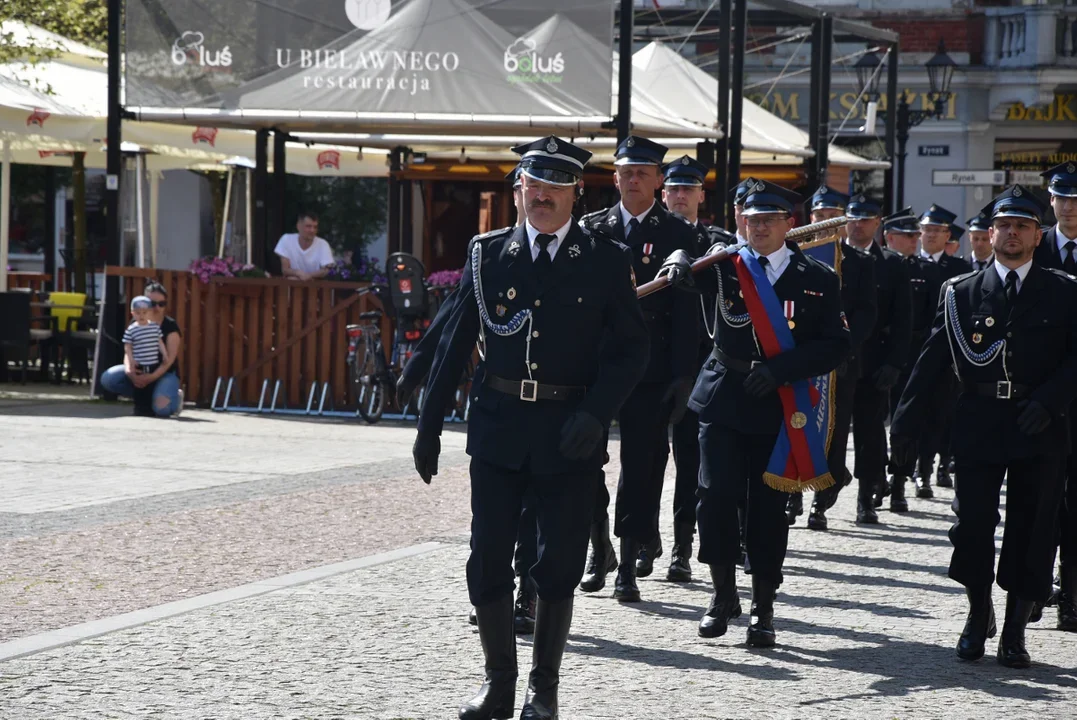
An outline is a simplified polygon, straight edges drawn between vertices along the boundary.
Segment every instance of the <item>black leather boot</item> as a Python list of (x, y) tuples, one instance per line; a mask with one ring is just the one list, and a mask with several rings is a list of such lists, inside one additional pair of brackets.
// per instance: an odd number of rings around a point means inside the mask
[(841, 488), (836, 484), (815, 493), (807, 522), (807, 527), (812, 530), (825, 531), (828, 529), (828, 522), (825, 514), (836, 501), (839, 492)]
[(636, 576), (639, 578), (647, 577), (652, 574), (655, 560), (663, 555), (663, 549), (660, 536), (657, 532), (654, 538), (651, 542), (641, 546), (638, 555), (636, 563)]
[(877, 510), (882, 507), (884, 498), (891, 495), (891, 486), (884, 476), (882, 481), (873, 488), (872, 497), (872, 507)]
[(914, 482), (916, 489), (916, 497), (920, 499), (932, 499), (934, 495), (931, 483), (931, 477), (933, 470), (933, 462), (927, 462), (921, 461), (913, 477)]
[(734, 565), (709, 565), (710, 573), (714, 589), (714, 593), (709, 607), (699, 624), (698, 629), (699, 636), (706, 638), (714, 638), (723, 636), (728, 631), (728, 620), (737, 618), (742, 614), (742, 610), (737, 592)]
[(985, 653), (986, 640), (995, 636), (997, 630), (991, 594), (992, 586), (989, 584), (983, 587), (973, 588), (965, 588), (970, 608), (964, 628), (957, 645), (957, 654), (961, 659), (973, 661), (981, 658)]
[(681, 523), (674, 526), (674, 536), (675, 540), (672, 552), (671, 562), (667, 574), (667, 580), (673, 582), (691, 582), (692, 576), (690, 561), (693, 549), (694, 523)]
[(893, 475), (891, 485), (891, 491), (889, 508), (891, 512), (900, 513), (908, 512), (909, 508), (905, 493), (905, 486), (907, 479), (904, 475)]
[(517, 673), (516, 643), (513, 631), (513, 600), (511, 594), (475, 609), (480, 639), (485, 658), (485, 680), (475, 697), (459, 709), (459, 720), (482, 720), (513, 718)]
[(941, 456), (939, 465), (936, 476), (936, 485), (941, 488), (954, 488), (952, 476), (952, 462), (949, 457)]
[(534, 632), (537, 595), (532, 581), (526, 575), (519, 578), (517, 594), (514, 610), (514, 629), (516, 634), (530, 634)]
[(821, 531), (826, 531), (828, 528), (828, 521), (824, 510), (817, 502), (813, 502), (807, 521), (807, 527), (812, 530)]
[(1011, 592), (1007, 594), (1006, 615), (998, 646), (997, 657), (998, 663), (1006, 667), (1022, 669), (1030, 667), (1031, 663), (1030, 657), (1025, 646), (1025, 629), (1034, 601), (1022, 599)]
[(1077, 632), (1077, 564), (1069, 563), (1063, 563), (1061, 569), (1061, 588), (1058, 599), (1058, 617), (1057, 628), (1062, 631)]
[(748, 627), (747, 644), (752, 647), (773, 647), (776, 641), (776, 637), (773, 625), (773, 606), (776, 595), (776, 588), (774, 584), (753, 574), (752, 581), (751, 623)]
[(787, 503), (786, 514), (788, 526), (795, 526), (796, 519), (803, 514), (803, 494), (798, 492), (796, 493), (791, 493)]
[(878, 524), (879, 520), (874, 504), (874, 488), (872, 483), (864, 479), (859, 479), (856, 519), (856, 524)]
[(622, 602), (639, 602), (641, 598), (635, 575), (636, 569), (635, 560), (639, 551), (639, 543), (627, 538), (621, 538), (620, 542), (621, 562), (617, 569), (617, 573), (615, 583), (614, 598)]
[(590, 532), (591, 550), (585, 572), (579, 586), (582, 592), (599, 592), (605, 587), (607, 574), (617, 569), (617, 557), (610, 539), (608, 516), (599, 523), (592, 523)]
[(536, 608), (536, 624), (533, 648), (533, 662), (523, 708), (519, 720), (555, 720), (558, 716), (558, 700), (557, 695), (561, 662), (567, 642), (573, 611), (573, 596), (556, 603), (548, 603), (539, 598)]

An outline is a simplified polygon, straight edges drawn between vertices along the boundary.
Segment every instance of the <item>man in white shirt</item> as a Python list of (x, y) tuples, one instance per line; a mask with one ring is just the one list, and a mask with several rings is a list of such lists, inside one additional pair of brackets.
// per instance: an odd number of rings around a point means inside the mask
[(297, 233), (287, 233), (281, 236), (275, 248), (275, 252), (280, 258), (283, 276), (300, 280), (308, 280), (322, 278), (328, 274), (329, 266), (334, 263), (332, 251), (327, 241), (317, 236), (318, 226), (318, 216), (311, 212), (301, 212), (297, 221)]

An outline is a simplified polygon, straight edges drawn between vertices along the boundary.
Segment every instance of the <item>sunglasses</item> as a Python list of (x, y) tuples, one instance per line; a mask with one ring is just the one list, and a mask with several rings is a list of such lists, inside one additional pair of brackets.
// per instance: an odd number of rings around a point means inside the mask
[(156, 307), (161, 308), (165, 308), (167, 305), (167, 301), (151, 301), (150, 305)]

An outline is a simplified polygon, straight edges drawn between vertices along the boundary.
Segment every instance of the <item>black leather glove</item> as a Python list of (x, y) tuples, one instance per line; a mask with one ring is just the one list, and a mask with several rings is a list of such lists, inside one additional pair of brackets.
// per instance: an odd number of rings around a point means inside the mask
[(656, 277), (667, 276), (671, 285), (689, 288), (694, 286), (691, 269), (692, 259), (685, 250), (677, 249), (664, 260), (658, 272)]
[(1028, 435), (1034, 435), (1044, 431), (1052, 422), (1050, 411), (1041, 403), (1035, 400), (1029, 400), (1018, 404), (1018, 408), (1021, 412), (1017, 419), (1017, 424), (1020, 431)]
[(693, 380), (689, 377), (682, 377), (673, 381), (668, 388), (663, 398), (663, 403), (673, 400), (673, 405), (672, 411), (670, 417), (670, 423), (674, 425), (678, 424), (683, 418), (687, 409), (687, 405), (693, 388)]
[(420, 432), (417, 436), (413, 448), (413, 458), (417, 472), (426, 484), (430, 484), (432, 477), (438, 474), (438, 460), (440, 453), (440, 436)]
[(891, 465), (894, 470), (895, 474), (909, 474), (915, 465), (917, 449), (917, 444), (915, 439), (907, 436), (899, 435), (891, 435), (890, 440), (890, 455)]
[(577, 411), (566, 421), (561, 430), (561, 438), (559, 448), (562, 455), (569, 460), (581, 460), (590, 457), (604, 438), (604, 429), (601, 423), (594, 417), (588, 413), (581, 411)]
[(891, 365), (883, 365), (877, 370), (873, 376), (875, 387), (879, 390), (887, 390), (894, 386), (900, 377), (901, 372), (900, 369)]
[(416, 389), (417, 385), (414, 381), (409, 381), (406, 372), (398, 378), (396, 385), (396, 397), (399, 409), (403, 411), (408, 405), (412, 396)]
[(759, 365), (748, 375), (744, 382), (744, 386), (747, 392), (754, 397), (761, 398), (773, 393), (778, 387), (778, 383), (769, 369), (764, 365)]

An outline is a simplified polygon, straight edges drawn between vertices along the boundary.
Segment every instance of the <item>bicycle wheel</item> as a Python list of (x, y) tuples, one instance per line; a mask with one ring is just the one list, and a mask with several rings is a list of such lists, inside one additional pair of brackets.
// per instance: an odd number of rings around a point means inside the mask
[(384, 411), (386, 399), (386, 389), (380, 377), (376, 354), (381, 349), (367, 336), (357, 348), (352, 368), (352, 386), (358, 412), (370, 424), (378, 422)]

